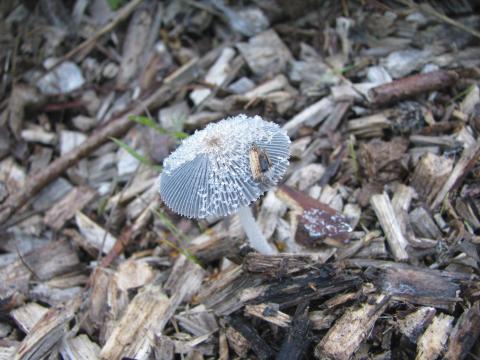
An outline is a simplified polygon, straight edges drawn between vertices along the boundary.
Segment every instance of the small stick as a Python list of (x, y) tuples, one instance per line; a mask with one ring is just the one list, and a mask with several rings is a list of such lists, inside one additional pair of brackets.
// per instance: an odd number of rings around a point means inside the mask
[(408, 253), (406, 250), (408, 243), (401, 231), (401, 228), (391, 202), (387, 193), (372, 195), (370, 202), (376, 214), (382, 228), (385, 234), (392, 253), (396, 261), (405, 261), (409, 259)]
[(445, 70), (440, 70), (422, 74), (412, 75), (395, 81), (372, 88), (369, 93), (373, 103), (379, 105), (383, 105), (423, 93), (448, 87), (454, 84), (459, 78), (458, 72)]
[(480, 334), (480, 302), (476, 301), (472, 306), (463, 313), (457, 321), (452, 331), (449, 339), (448, 350), (445, 355), (445, 359), (449, 360), (466, 358), (477, 339)]

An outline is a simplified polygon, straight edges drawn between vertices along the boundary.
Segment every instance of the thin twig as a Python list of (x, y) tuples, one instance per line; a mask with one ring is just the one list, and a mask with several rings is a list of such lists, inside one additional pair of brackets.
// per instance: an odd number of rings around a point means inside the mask
[(36, 279), (40, 281), (42, 280), (37, 274), (30, 266), (27, 262), (26, 260), (21, 253), (19, 248), (18, 247), (17, 241), (14, 241), (15, 247), (20, 260), (22, 263), (27, 269)]

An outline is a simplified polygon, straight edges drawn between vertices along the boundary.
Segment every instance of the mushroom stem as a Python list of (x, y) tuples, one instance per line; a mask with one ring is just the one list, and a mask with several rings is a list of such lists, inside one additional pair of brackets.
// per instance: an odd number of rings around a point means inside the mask
[(238, 212), (242, 226), (249, 240), (251, 246), (255, 249), (262, 254), (268, 255), (272, 255), (277, 253), (273, 248), (267, 241), (263, 235), (257, 223), (254, 218), (251, 210), (249, 206), (244, 206), (239, 208)]

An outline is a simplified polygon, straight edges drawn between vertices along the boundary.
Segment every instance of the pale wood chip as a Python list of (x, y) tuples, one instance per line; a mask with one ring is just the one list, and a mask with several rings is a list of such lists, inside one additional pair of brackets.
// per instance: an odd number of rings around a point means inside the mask
[(334, 324), (318, 344), (315, 349), (315, 356), (318, 358), (333, 358), (339, 360), (348, 360), (360, 346), (362, 342), (366, 339), (370, 332), (376, 321), (384, 312), (388, 304), (388, 297), (384, 295), (378, 295), (368, 302), (363, 304), (359, 309), (351, 308), (338, 320)]
[(23, 332), (24, 331), (27, 335), (30, 331), (46, 313), (49, 309), (36, 303), (31, 303), (25, 304), (25, 305), (12, 311), (10, 315)]
[(96, 192), (88, 187), (84, 186), (73, 188), (65, 197), (64, 197), (48, 210), (44, 218), (44, 223), (58, 231), (70, 218), (71, 220), (77, 211), (82, 210), (84, 206), (88, 204), (96, 196)]
[(401, 228), (395, 213), (391, 202), (387, 193), (372, 195), (370, 202), (384, 231), (394, 257), (398, 261), (406, 261), (409, 257), (407, 250), (408, 242), (402, 233)]
[(74, 316), (80, 304), (77, 300), (64, 305), (52, 308), (39, 320), (24, 339), (21, 344), (14, 358), (16, 360), (30, 360), (39, 359), (49, 354), (53, 347), (61, 340), (68, 330), (68, 323)]
[(437, 359), (439, 355), (443, 352), (452, 328), (454, 317), (446, 314), (440, 314), (434, 317), (432, 322), (418, 340), (417, 345), (417, 351), (416, 360), (432, 360)]
[(60, 352), (64, 360), (100, 360), (100, 346), (90, 340), (88, 336), (84, 334), (82, 334), (72, 338), (67, 338), (64, 340), (60, 349)]

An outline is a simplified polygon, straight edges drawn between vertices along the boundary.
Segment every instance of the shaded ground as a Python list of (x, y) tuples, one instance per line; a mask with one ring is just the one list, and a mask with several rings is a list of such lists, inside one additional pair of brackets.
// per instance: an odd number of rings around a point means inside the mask
[[(236, 359), (324, 359), (477, 359), (480, 355), (479, 257), (480, 200), (479, 169), (480, 91), (478, 85), (480, 22), (474, 2), (346, 1), (307, 1), (297, 5), (287, 1), (222, 2), (218, 0), (200, 1), (22, 1), (11, 0), (0, 3), (0, 359)], [(247, 246), (236, 216), (198, 221), (179, 217), (163, 205), (155, 184), (164, 158), (187, 136), (211, 122), (241, 113), (259, 115), (284, 127), (291, 139), (291, 163), (283, 182), (252, 206), (263, 233), (280, 253), (273, 256), (260, 255)]]

